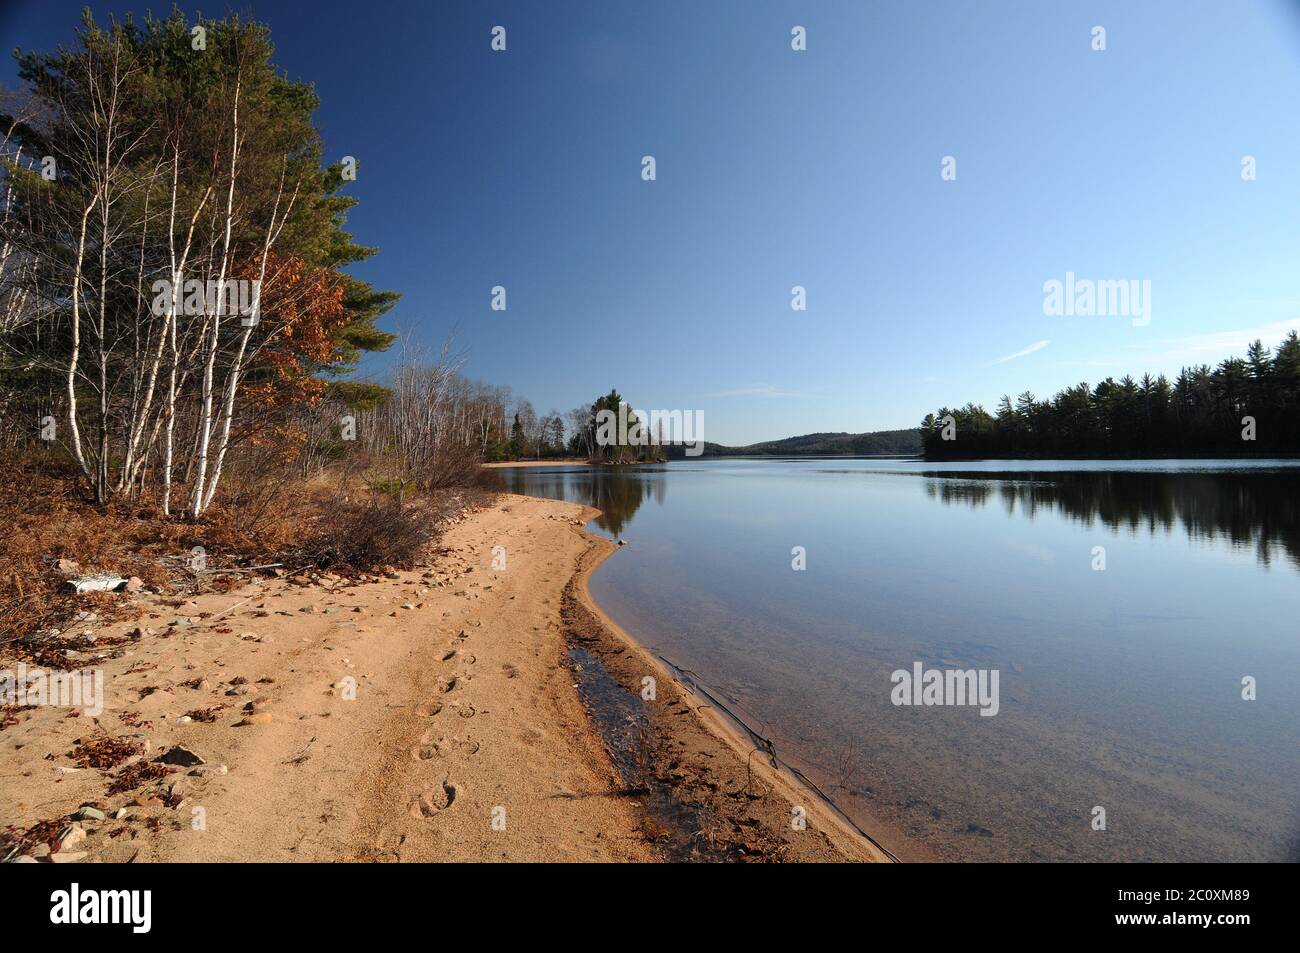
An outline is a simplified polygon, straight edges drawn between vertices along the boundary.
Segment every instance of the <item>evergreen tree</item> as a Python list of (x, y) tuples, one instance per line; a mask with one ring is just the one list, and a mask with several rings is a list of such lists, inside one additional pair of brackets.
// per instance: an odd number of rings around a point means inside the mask
[(520, 414), (517, 411), (514, 415), (510, 443), (510, 454), (512, 459), (520, 459), (524, 454), (526, 447), (526, 439), (523, 425), (520, 418)]
[[(927, 457), (953, 459), (1003, 455), (1062, 456), (1163, 456), (1185, 454), (1300, 453), (1300, 339), (1293, 330), (1271, 355), (1259, 340), (1251, 344), (1245, 358), (1227, 358), (1214, 369), (1204, 365), (1182, 369), (1172, 385), (1165, 376), (1106, 378), (1093, 387), (1083, 382), (1041, 402), (1026, 391), (1013, 401), (1005, 395), (992, 416), (976, 405), (926, 415), (920, 427)], [(942, 440), (943, 419), (951, 414), (956, 424), (957, 440)], [(1255, 441), (1243, 441), (1244, 417), (1255, 418)]]

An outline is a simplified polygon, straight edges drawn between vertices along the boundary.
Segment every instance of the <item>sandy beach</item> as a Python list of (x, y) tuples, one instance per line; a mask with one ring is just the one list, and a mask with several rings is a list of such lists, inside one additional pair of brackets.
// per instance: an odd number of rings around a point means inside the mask
[[(77, 663), (104, 672), (104, 707), (97, 717), (52, 706), (8, 710), (0, 738), (0, 827), (63, 829), (58, 861), (414, 861), (469, 860), (653, 861), (666, 859), (879, 860), (887, 858), (786, 773), (776, 770), (699, 696), (682, 686), (589, 600), (585, 577), (617, 547), (580, 529), (594, 511), (568, 503), (503, 494), (493, 505), (465, 516), (449, 529), (430, 567), (356, 582), (332, 576), (262, 579), (233, 592), (182, 599), (137, 595), (138, 621), (83, 625), (103, 646), (88, 644)], [(625, 691), (612, 705), (640, 701), (647, 675), (656, 680), (634, 751), (635, 780), (599, 724), (611, 714), (578, 688), (595, 673)], [(104, 738), (123, 741), (118, 759), (96, 760)], [(45, 845), (22, 850), (43, 860)]]

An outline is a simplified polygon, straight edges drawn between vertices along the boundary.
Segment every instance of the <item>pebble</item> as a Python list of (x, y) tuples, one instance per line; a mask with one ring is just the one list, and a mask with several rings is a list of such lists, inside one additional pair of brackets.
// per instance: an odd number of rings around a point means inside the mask
[(185, 767), (205, 764), (205, 760), (195, 752), (180, 745), (176, 745), (170, 748), (159, 760), (163, 763)]
[(60, 837), (59, 843), (61, 852), (79, 844), (86, 839), (86, 832), (79, 823), (74, 823), (64, 830)]

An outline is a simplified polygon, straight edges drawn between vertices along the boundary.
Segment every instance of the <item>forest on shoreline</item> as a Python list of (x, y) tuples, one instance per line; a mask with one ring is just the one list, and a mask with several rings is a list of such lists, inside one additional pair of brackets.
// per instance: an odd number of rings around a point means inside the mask
[(1082, 382), (1042, 401), (1027, 391), (1014, 399), (1004, 396), (993, 414), (973, 402), (958, 408), (943, 407), (925, 417), (920, 428), (926, 459), (1033, 458), (1118, 458), (1300, 455), (1300, 340), (1294, 330), (1272, 351), (1257, 339), (1243, 357), (1227, 358), (1214, 368), (1204, 365), (1183, 369), (1172, 383), (1165, 375), (1105, 379), (1094, 387)]

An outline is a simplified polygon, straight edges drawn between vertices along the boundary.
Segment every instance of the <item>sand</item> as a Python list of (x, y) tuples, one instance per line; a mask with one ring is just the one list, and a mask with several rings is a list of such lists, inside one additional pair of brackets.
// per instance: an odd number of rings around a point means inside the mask
[[(59, 853), (92, 861), (653, 861), (683, 856), (644, 798), (620, 774), (579, 695), (570, 644), (588, 647), (622, 685), (638, 691), (644, 672), (656, 672), (659, 699), (647, 705), (657, 776), (670, 777), (690, 823), (701, 826), (689, 843), (704, 859), (877, 860), (885, 857), (783, 772), (775, 771), (698, 699), (680, 686), (589, 601), (585, 576), (616, 548), (579, 528), (595, 512), (575, 504), (505, 495), (494, 506), (469, 514), (449, 529), (431, 566), (375, 581), (265, 579), (236, 591), (168, 604), (158, 596), (137, 596), (139, 622), (84, 626), (101, 637), (122, 635), (138, 625), (154, 630), (82, 664), (105, 672), (105, 709), (96, 719), (51, 706), (23, 709), (0, 734), (0, 827), (28, 828), (94, 803), (109, 819), (81, 822), (88, 836)], [(106, 790), (122, 769), (77, 768), (71, 754), (78, 740), (102, 734), (146, 743), (148, 763), (180, 745), (205, 761), (115, 795)], [(215, 721), (182, 721), (184, 714), (216, 707)], [(807, 811), (806, 831), (791, 826), (796, 805)]]

